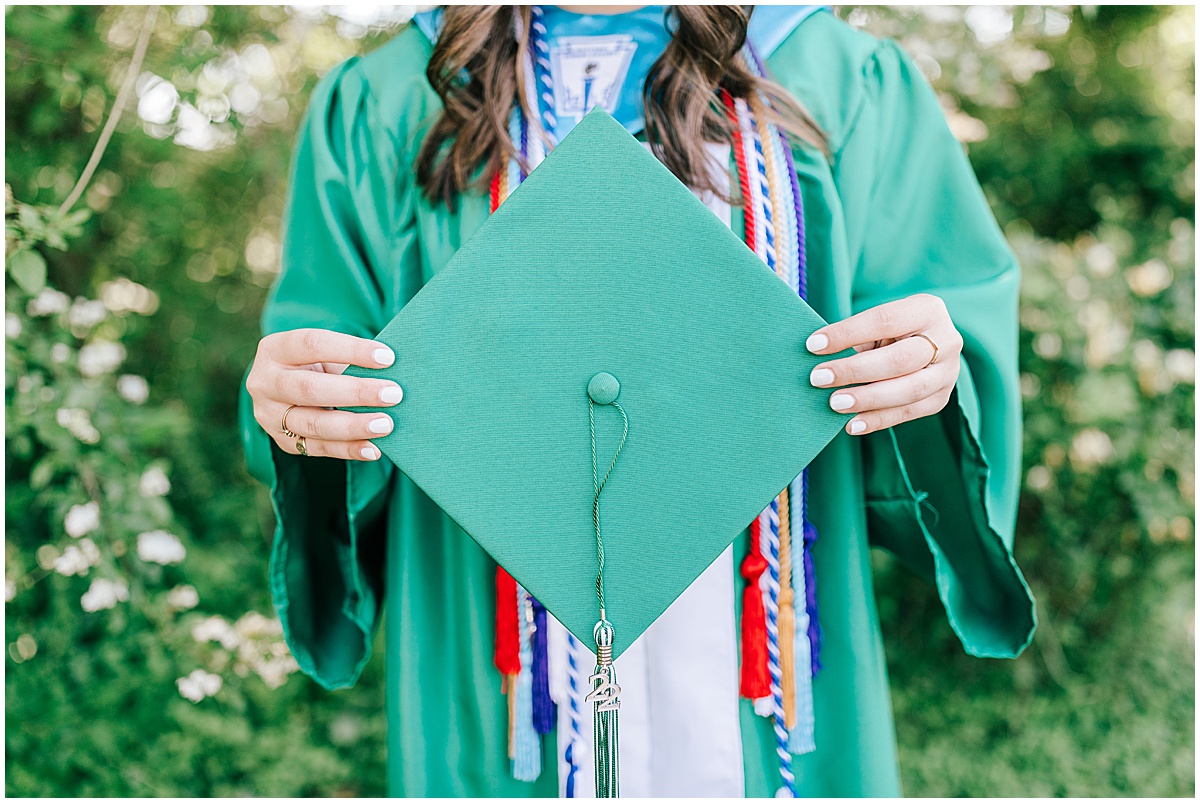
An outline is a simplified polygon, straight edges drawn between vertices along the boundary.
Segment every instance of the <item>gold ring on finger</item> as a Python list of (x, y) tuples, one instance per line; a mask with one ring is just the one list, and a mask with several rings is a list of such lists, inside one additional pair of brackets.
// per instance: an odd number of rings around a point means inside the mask
[(293, 404), (286, 409), (282, 417), (281, 428), (283, 434), (289, 437), (298, 438), (298, 434), (289, 429), (286, 422), (289, 413), (300, 405)]
[(297, 448), (299, 454), (303, 456), (308, 456), (306, 445), (306, 438), (303, 436), (297, 436), (296, 444)]
[(933, 354), (928, 362), (924, 367), (928, 367), (936, 362), (939, 352), (939, 347), (931, 338), (924, 334), (920, 333), (915, 333), (913, 336), (922, 338), (928, 342), (933, 349)]

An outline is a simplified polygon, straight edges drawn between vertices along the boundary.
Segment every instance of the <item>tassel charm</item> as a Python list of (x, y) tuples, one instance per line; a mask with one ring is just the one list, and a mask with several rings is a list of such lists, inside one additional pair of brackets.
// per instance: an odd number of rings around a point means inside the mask
[(595, 627), (594, 632), (597, 649), (597, 662), (595, 671), (588, 679), (593, 688), (584, 701), (594, 703), (594, 746), (595, 790), (597, 798), (614, 798), (619, 796), (619, 743), (618, 720), (620, 687), (616, 681), (615, 666), (612, 661), (613, 627), (602, 615), (602, 619)]

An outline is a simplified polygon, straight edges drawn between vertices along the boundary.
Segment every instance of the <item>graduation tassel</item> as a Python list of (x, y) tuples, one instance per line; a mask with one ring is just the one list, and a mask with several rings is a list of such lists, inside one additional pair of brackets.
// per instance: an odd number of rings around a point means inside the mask
[(502, 568), (497, 565), (496, 578), (496, 631), (494, 651), (494, 664), (505, 680), (503, 684), (507, 687), (509, 679), (520, 672), (519, 643), (519, 632), (516, 581)]
[(550, 694), (548, 632), (546, 608), (534, 597), (530, 596), (533, 614), (532, 651), (532, 713), (534, 729), (541, 734), (547, 734), (553, 729), (557, 716), (557, 706)]
[[(620, 687), (617, 682), (612, 655), (615, 631), (606, 617), (604, 589), (604, 552), (600, 521), (600, 495), (618, 459), (628, 434), (628, 417), (616, 398), (619, 392), (619, 382), (609, 374), (601, 373), (593, 377), (588, 387), (594, 493), (593, 502), (593, 519), (597, 550), (598, 566), (596, 585), (600, 619), (594, 627), (597, 661), (595, 670), (589, 680), (592, 690), (584, 699), (594, 704), (594, 748), (595, 790), (597, 798), (614, 798), (619, 796), (619, 741), (618, 720)], [(612, 461), (603, 477), (599, 476), (596, 453), (595, 404), (611, 405), (620, 412), (623, 422), (623, 432)]]
[(595, 672), (589, 679), (594, 689), (585, 699), (594, 703), (594, 743), (595, 789), (597, 798), (614, 798), (619, 796), (619, 741), (618, 716), (620, 705), (619, 695), (620, 691), (611, 655), (614, 632), (610, 623), (603, 619), (595, 626), (594, 634), (597, 647), (597, 662)]
[(512, 775), (516, 780), (533, 782), (541, 775), (541, 739), (534, 726), (533, 718), (532, 645), (533, 614), (529, 594), (518, 584), (517, 589), (519, 615), (521, 668), (512, 693), (514, 704)]
[(791, 573), (795, 589), (793, 604), (795, 621), (795, 631), (793, 636), (794, 658), (795, 663), (793, 676), (796, 695), (795, 726), (789, 732), (789, 750), (796, 754), (810, 753), (816, 750), (811, 660), (811, 646), (808, 634), (809, 621), (804, 570), (803, 532), (805, 500), (805, 474), (801, 474), (790, 484), (790, 532), (796, 534), (791, 556)]
[(753, 700), (766, 697), (770, 694), (769, 681), (765, 611), (760, 584), (760, 578), (767, 568), (767, 563), (762, 554), (759, 518), (755, 517), (749, 528), (750, 550), (740, 567), (740, 572), (745, 581), (743, 595), (741, 629), (742, 637), (742, 659), (739, 689), (741, 696)]
[(518, 602), (517, 583), (502, 567), (496, 566), (496, 630), (494, 650), (494, 663), (501, 675), (501, 692), (507, 696), (509, 717), (508, 738), (508, 755), (511, 760), (515, 755), (516, 712), (516, 681), (520, 671)]
[(803, 564), (806, 587), (806, 606), (809, 618), (808, 632), (811, 649), (812, 673), (814, 677), (821, 668), (820, 653), (822, 637), (817, 608), (817, 595), (815, 585), (815, 570), (813, 560), (813, 547), (818, 535), (816, 528), (807, 518), (804, 522), (804, 543)]

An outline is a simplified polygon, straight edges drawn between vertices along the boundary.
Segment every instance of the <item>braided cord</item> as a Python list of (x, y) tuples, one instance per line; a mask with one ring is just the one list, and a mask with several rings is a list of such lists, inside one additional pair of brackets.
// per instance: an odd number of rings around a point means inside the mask
[(795, 796), (795, 780), (792, 768), (792, 756), (788, 749), (789, 735), (786, 726), (783, 708), (782, 674), (779, 643), (778, 616), (780, 586), (779, 539), (780, 532), (779, 503), (778, 499), (772, 501), (768, 511), (770, 530), (769, 550), (764, 550), (768, 565), (768, 591), (767, 622), (770, 682), (772, 700), (772, 718), (781, 778), (790, 798)]
[(584, 695), (582, 679), (579, 666), (579, 643), (571, 632), (567, 630), (567, 648), (569, 696), (568, 704), (570, 731), (569, 740), (564, 757), (568, 766), (565, 788), (565, 797), (576, 798), (576, 776), (581, 766), (581, 757), (578, 752), (583, 749), (581, 701)]
[(727, 90), (721, 88), (721, 98), (733, 128), (733, 150), (743, 206), (743, 211), (745, 235), (745, 242), (752, 251), (756, 251), (756, 236), (754, 211), (751, 204), (751, 193), (746, 160), (745, 148), (735, 102)]
[(549, 57), (549, 48), (545, 38), (547, 30), (544, 23), (544, 12), (540, 6), (531, 6), (531, 54), (535, 84), (532, 91), (537, 96), (541, 119), (546, 134), (552, 138), (557, 127), (557, 120), (553, 112), (554, 102), (554, 88)]
[(609, 478), (626, 441), (628, 433), (628, 418), (622, 406), (615, 400), (609, 403), (620, 412), (623, 423), (623, 431), (615, 453), (603, 477), (599, 478), (595, 426), (595, 402), (589, 399), (589, 417), (594, 493), (592, 511), (598, 559), (598, 568), (596, 586), (601, 621), (605, 620), (604, 571), (605, 557), (600, 520), (600, 495)]

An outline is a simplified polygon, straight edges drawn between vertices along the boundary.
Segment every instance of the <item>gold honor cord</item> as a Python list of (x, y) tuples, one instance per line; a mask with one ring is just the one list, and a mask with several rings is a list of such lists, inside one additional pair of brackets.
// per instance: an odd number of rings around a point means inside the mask
[[(628, 418), (622, 406), (615, 401), (620, 386), (610, 374), (598, 374), (589, 385), (589, 415), (594, 492), (592, 510), (598, 561), (596, 586), (600, 617), (594, 629), (597, 660), (595, 671), (589, 678), (592, 689), (584, 701), (594, 703), (594, 739), (595, 793), (598, 798), (619, 797), (619, 744), (618, 721), (620, 687), (617, 682), (612, 656), (614, 629), (606, 617), (604, 587), (604, 567), (605, 559), (600, 520), (600, 496), (625, 444), (628, 433)], [(623, 431), (613, 458), (601, 479), (598, 469), (595, 424), (595, 407), (597, 403), (615, 407), (622, 416)]]

